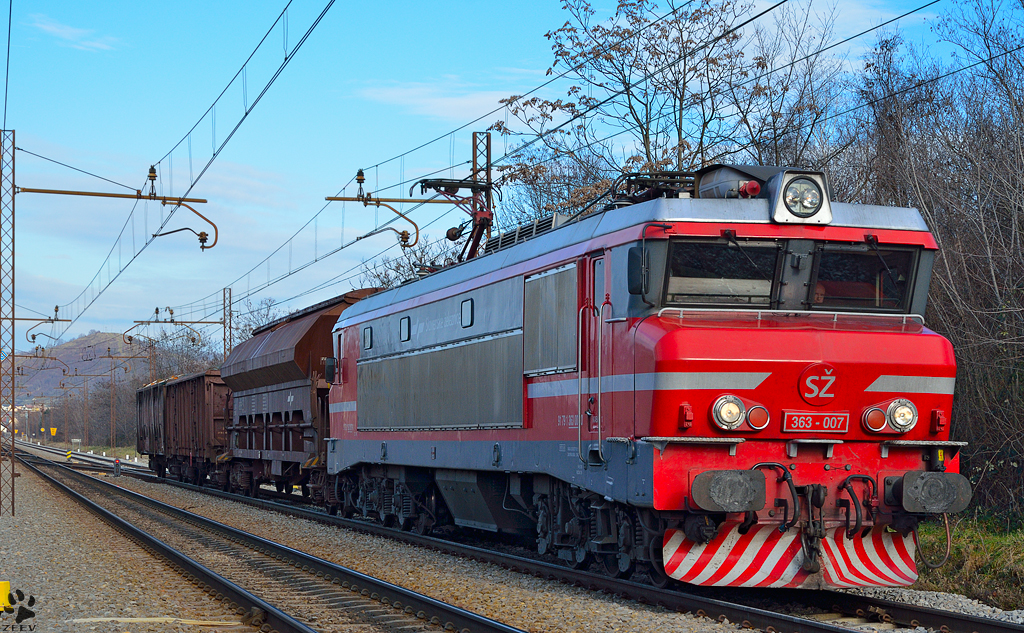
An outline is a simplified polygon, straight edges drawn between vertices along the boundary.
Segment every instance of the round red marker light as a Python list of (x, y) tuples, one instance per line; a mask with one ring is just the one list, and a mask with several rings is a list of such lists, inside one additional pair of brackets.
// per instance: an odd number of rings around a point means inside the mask
[(872, 408), (865, 412), (863, 419), (864, 425), (870, 430), (874, 432), (880, 432), (886, 427), (886, 416), (885, 412), (877, 408)]
[(768, 425), (770, 418), (768, 411), (763, 407), (757, 406), (749, 409), (747, 416), (747, 421), (750, 426), (757, 430), (762, 430)]

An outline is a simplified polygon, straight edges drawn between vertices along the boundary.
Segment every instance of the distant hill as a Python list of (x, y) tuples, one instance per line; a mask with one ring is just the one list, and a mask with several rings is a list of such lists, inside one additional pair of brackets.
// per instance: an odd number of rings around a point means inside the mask
[[(108, 382), (110, 374), (111, 358), (102, 358), (111, 354), (115, 356), (142, 355), (146, 353), (140, 345), (130, 346), (125, 344), (120, 333), (106, 333), (94, 331), (70, 341), (51, 347), (39, 347), (16, 353), (33, 358), (16, 357), (16, 404), (26, 404), (36, 397), (59, 396), (65, 392), (59, 387), (62, 380), (68, 386), (81, 384), (85, 379), (84, 375), (103, 375), (88, 377), (89, 382), (97, 381)], [(148, 370), (146, 359), (129, 359), (113, 359), (118, 383), (132, 376), (145, 376)], [(124, 367), (128, 367), (130, 372), (125, 372)]]

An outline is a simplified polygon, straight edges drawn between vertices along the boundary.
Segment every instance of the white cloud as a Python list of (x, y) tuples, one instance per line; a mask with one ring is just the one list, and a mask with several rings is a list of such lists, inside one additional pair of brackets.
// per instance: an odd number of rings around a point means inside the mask
[(453, 81), (442, 85), (415, 82), (407, 83), (392, 83), (365, 88), (359, 91), (360, 96), (369, 100), (402, 107), (412, 114), (456, 121), (464, 121), (474, 119), (500, 106), (499, 101), (513, 93), (508, 90), (473, 91), (471, 86), (461, 85)]
[(43, 14), (33, 14), (29, 16), (32, 21), (31, 26), (57, 39), (63, 45), (82, 50), (92, 51), (113, 50), (119, 42), (116, 38), (109, 36), (97, 36), (93, 30), (77, 28), (60, 23)]

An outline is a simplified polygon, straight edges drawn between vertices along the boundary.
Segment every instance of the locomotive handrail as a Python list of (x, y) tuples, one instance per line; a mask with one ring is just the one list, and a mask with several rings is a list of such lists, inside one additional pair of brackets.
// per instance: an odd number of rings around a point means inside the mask
[(756, 314), (759, 321), (762, 314), (775, 315), (812, 316), (817, 315), (832, 317), (831, 321), (838, 321), (839, 316), (877, 317), (899, 318), (904, 326), (909, 320), (915, 321), (924, 326), (924, 316), (916, 314), (901, 314), (816, 310), (786, 310), (731, 308), (664, 307), (658, 311), (657, 317), (662, 317), (665, 312), (670, 311), (678, 312), (681, 320), (684, 312), (702, 312), (707, 313), (716, 312)]
[(605, 300), (601, 305), (597, 316), (598, 326), (598, 344), (597, 348), (598, 382), (598, 395), (597, 399), (598, 419), (598, 454), (599, 458), (602, 463), (606, 462), (603, 452), (602, 440), (603, 436), (602, 423), (603, 425), (603, 392), (602, 388), (603, 370), (602, 364), (603, 350), (604, 309), (606, 305), (612, 308), (609, 294), (606, 293)]
[(584, 312), (588, 310), (592, 310), (595, 316), (599, 316), (597, 308), (591, 305), (585, 305), (579, 310), (578, 317), (578, 345), (577, 364), (578, 386), (578, 413), (577, 417), (578, 435), (578, 459), (586, 465), (589, 460), (583, 455), (582, 438), (582, 418), (583, 412), (582, 407), (583, 391), (582, 387), (583, 375), (583, 342), (584, 338), (583, 329), (583, 324)]

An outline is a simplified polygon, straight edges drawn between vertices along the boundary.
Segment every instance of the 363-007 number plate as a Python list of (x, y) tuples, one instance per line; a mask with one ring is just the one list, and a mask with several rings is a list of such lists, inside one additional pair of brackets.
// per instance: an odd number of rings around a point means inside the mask
[(784, 411), (782, 430), (786, 432), (817, 432), (836, 433), (847, 432), (849, 423), (849, 413), (821, 412), (798, 412)]

